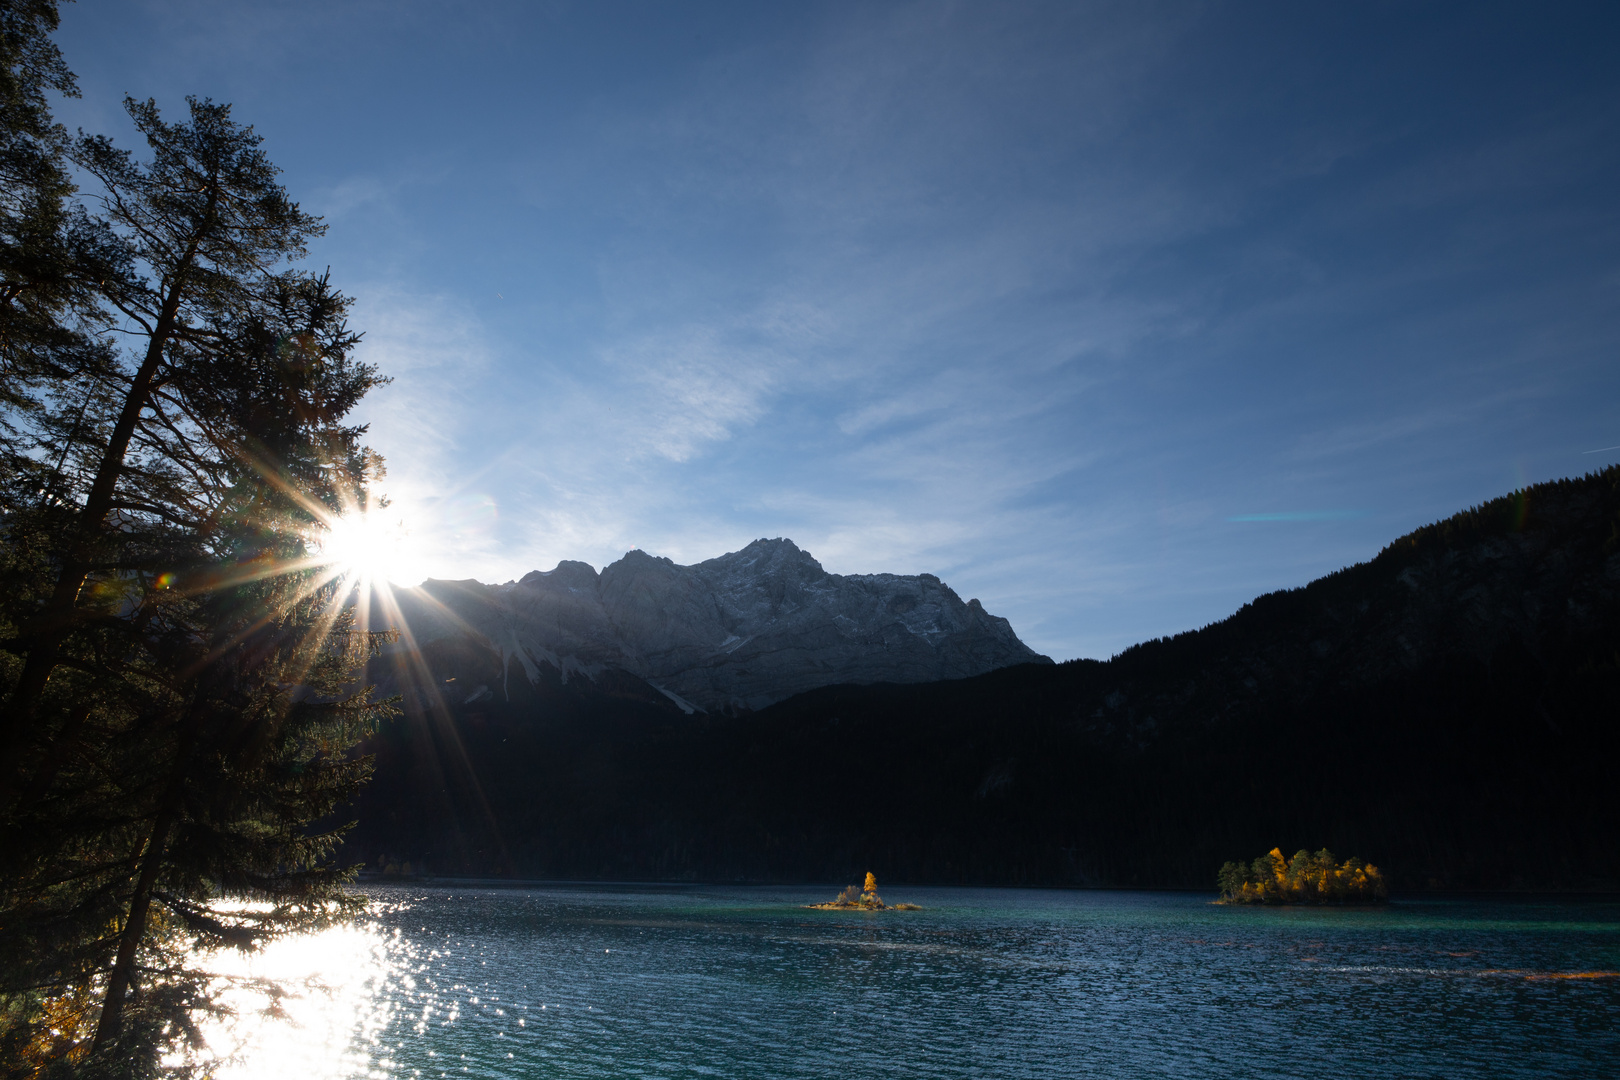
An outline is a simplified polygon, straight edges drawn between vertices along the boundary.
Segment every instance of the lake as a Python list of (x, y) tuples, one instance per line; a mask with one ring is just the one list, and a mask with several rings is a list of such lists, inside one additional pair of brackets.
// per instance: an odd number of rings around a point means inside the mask
[[(920, 912), (813, 912), (798, 905), (832, 898), (836, 888), (621, 886), (490, 888), (420, 884), (366, 887), (375, 909), (363, 923), (281, 943), (247, 963), (220, 957), (240, 1017), (211, 1027), (212, 1042), (238, 1049), (223, 1077), (334, 1077), (1291, 1077), (1318, 1072), (1409, 1077), (1594, 1077), (1620, 1074), (1620, 905), (1608, 900), (1423, 899), (1366, 909), (1232, 908), (1211, 905), (1207, 894), (881, 887), (887, 901), (921, 903)], [(269, 979), (280, 993), (280, 1019), (257, 1017), (264, 990), (244, 979)]]

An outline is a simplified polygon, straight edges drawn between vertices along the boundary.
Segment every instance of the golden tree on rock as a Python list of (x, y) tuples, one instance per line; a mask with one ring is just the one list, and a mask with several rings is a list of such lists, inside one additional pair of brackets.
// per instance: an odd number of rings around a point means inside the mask
[(870, 871), (866, 873), (861, 900), (861, 904), (882, 907), (884, 902), (876, 895), (876, 879), (874, 874)]
[(854, 909), (866, 911), (919, 910), (916, 904), (902, 903), (888, 906), (876, 892), (877, 884), (875, 874), (867, 872), (864, 879), (864, 886), (850, 885), (831, 901), (826, 903), (806, 905), (808, 907), (820, 910), (841, 910)]

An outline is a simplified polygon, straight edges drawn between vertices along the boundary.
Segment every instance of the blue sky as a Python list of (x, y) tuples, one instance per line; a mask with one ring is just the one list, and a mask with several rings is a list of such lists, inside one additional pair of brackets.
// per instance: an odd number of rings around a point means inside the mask
[(356, 301), (365, 354), (396, 380), (365, 406), (413, 558), (400, 574), (504, 580), (575, 557), (602, 566), (632, 546), (691, 563), (767, 536), (790, 536), (835, 572), (934, 572), (1055, 658), (1098, 656), (1223, 617), (1251, 598), (1368, 558), (1401, 533), (1522, 485), (1620, 461), (1620, 9), (1610, 4), (1076, 4), (156, 3), (86, 0), (66, 6), (59, 40), (85, 94), (59, 109), (64, 121), (131, 143), (121, 95), (153, 96), (174, 116), (189, 93), (226, 101), (260, 132), (292, 195), (331, 224), (314, 257)]

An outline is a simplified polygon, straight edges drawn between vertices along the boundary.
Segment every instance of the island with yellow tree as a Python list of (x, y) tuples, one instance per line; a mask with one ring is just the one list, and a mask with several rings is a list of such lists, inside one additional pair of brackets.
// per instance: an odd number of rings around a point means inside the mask
[(888, 910), (920, 910), (918, 905), (906, 903), (890, 905), (885, 903), (876, 892), (877, 885), (875, 875), (869, 871), (865, 876), (864, 888), (851, 885), (832, 901), (826, 903), (805, 905), (805, 907), (818, 910), (860, 910), (865, 911)]
[(1388, 897), (1387, 883), (1377, 867), (1352, 857), (1339, 864), (1329, 850), (1323, 849), (1314, 854), (1302, 849), (1291, 858), (1285, 858), (1278, 847), (1249, 864), (1228, 861), (1216, 876), (1220, 894), (1216, 904), (1370, 904), (1386, 902)]

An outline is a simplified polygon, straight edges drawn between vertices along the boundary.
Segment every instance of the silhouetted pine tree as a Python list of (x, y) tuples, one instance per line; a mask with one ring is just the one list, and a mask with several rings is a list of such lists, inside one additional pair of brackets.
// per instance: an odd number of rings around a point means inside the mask
[[(228, 107), (192, 99), (187, 123), (165, 124), (153, 103), (125, 102), (152, 155), (146, 163), (96, 137), (70, 147), (76, 163), (99, 183), (100, 225), (86, 218), (88, 233), (118, 245), (92, 295), (39, 306), (37, 314), (80, 342), (81, 363), (48, 365), (18, 350), (10, 423), (0, 553), (0, 661), (4, 747), (0, 828), (0, 1058), (8, 1075), (37, 1076), (42, 1068), (136, 1077), (156, 1073), (162, 1042), (185, 1034), (202, 988), (184, 964), (188, 945), (243, 945), (347, 911), (346, 874), (332, 864), (337, 831), (310, 829), (352, 796), (369, 768), (347, 753), (381, 712), (351, 680), (377, 635), (356, 633), (333, 581), (307, 554), (324, 516), (363, 494), (381, 466), (344, 418), (379, 376), (350, 355), (358, 338), (345, 327), (349, 302), (323, 277), (285, 268), (324, 227), (287, 198), (252, 131), (233, 124)], [(122, 353), (96, 342), (97, 301), (139, 330), (137, 350)], [(54, 8), (33, 6), (36, 38), (54, 26)], [(263, 902), (247, 910), (221, 908), (225, 897)]]
[(102, 287), (127, 273), (123, 250), (105, 227), (69, 199), (74, 192), (67, 161), (68, 135), (50, 116), (45, 93), (78, 96), (75, 80), (49, 36), (58, 24), (56, 0), (3, 0), (0, 4), (0, 472), (15, 464), (18, 434), (13, 414), (33, 412), (40, 390), (86, 366), (106, 367), (110, 352), (87, 331), (82, 317), (98, 315)]

